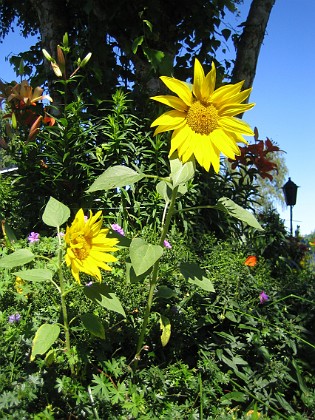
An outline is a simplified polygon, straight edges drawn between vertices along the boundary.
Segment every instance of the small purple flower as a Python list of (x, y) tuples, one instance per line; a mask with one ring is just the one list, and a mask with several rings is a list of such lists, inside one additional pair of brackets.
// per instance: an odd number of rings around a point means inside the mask
[(265, 303), (269, 300), (269, 297), (263, 290), (259, 295), (260, 304), (264, 304)]
[(38, 238), (40, 237), (39, 233), (33, 232), (32, 231), (28, 237), (28, 241), (31, 243), (37, 242), (41, 239)]
[(169, 249), (173, 248), (172, 247), (170, 243), (166, 240), (164, 240), (164, 246)]
[(94, 283), (91, 281), (87, 283), (86, 282), (86, 286), (88, 286), (88, 287), (92, 285)]
[(59, 235), (57, 232), (56, 236), (62, 238), (65, 236), (65, 233), (61, 231), (60, 230)]
[(13, 323), (18, 322), (20, 321), (21, 315), (18, 313), (14, 314), (13, 314), (9, 316), (8, 321), (9, 323)]
[(116, 231), (117, 232), (121, 235), (123, 236), (125, 235), (124, 232), (123, 228), (120, 225), (116, 224), (112, 224), (111, 226), (112, 230)]
[(84, 221), (87, 222), (88, 220), (88, 216), (86, 215), (84, 215)]

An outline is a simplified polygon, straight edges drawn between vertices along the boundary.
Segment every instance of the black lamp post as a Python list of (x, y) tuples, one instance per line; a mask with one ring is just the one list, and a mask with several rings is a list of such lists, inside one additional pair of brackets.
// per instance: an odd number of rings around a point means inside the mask
[(297, 192), (298, 187), (293, 181), (292, 182), (290, 176), (289, 179), (286, 184), (282, 187), (284, 194), (285, 201), (287, 206), (290, 206), (290, 231), (291, 237), (293, 232), (292, 223), (292, 209), (295, 204), (296, 204)]

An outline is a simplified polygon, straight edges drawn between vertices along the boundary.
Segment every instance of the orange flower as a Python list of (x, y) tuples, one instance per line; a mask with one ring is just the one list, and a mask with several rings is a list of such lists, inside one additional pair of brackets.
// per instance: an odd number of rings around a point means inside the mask
[(247, 257), (244, 264), (251, 267), (255, 266), (257, 263), (257, 257), (252, 255)]

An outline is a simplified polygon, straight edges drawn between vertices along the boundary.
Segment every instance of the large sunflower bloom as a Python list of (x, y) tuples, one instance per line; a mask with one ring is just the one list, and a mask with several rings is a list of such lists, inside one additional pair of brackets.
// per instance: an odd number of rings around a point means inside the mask
[(184, 163), (193, 158), (208, 171), (212, 165), (215, 171), (219, 172), (220, 162), (220, 152), (231, 159), (235, 159), (235, 155), (239, 155), (240, 151), (237, 142), (247, 143), (243, 135), (253, 136), (254, 133), (247, 123), (234, 117), (252, 108), (256, 104), (241, 104), (249, 95), (252, 89), (247, 89), (241, 92), (243, 82), (225, 85), (215, 90), (216, 72), (214, 62), (210, 71), (206, 76), (199, 61), (195, 58), (194, 71), (194, 78), (192, 87), (186, 83), (174, 78), (164, 76), (160, 78), (168, 88), (179, 96), (166, 95), (156, 96), (151, 98), (175, 109), (163, 114), (152, 123), (151, 127), (157, 126), (154, 135), (174, 129), (171, 140), (170, 157), (177, 149), (180, 160)]
[(65, 257), (66, 264), (71, 267), (72, 274), (77, 282), (80, 284), (79, 272), (83, 272), (96, 278), (101, 282), (101, 275), (99, 267), (110, 272), (111, 268), (106, 262), (113, 262), (118, 260), (108, 252), (116, 251), (115, 245), (119, 242), (118, 239), (111, 238), (107, 238), (109, 229), (101, 229), (102, 224), (101, 211), (97, 212), (94, 216), (91, 211), (88, 219), (84, 216), (84, 212), (81, 208), (77, 213), (71, 226), (66, 228), (65, 241), (68, 247)]

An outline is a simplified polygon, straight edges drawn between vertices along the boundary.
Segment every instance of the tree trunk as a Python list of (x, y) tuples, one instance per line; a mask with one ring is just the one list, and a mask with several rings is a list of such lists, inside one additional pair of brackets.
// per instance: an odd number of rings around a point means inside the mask
[(247, 19), (245, 23), (243, 32), (236, 46), (237, 53), (234, 68), (232, 74), (232, 84), (244, 80), (245, 80), (244, 88), (248, 88), (252, 87), (255, 75), (260, 49), (265, 35), (266, 29), (272, 8), (274, 5), (276, 0), (253, 0), (249, 12)]

